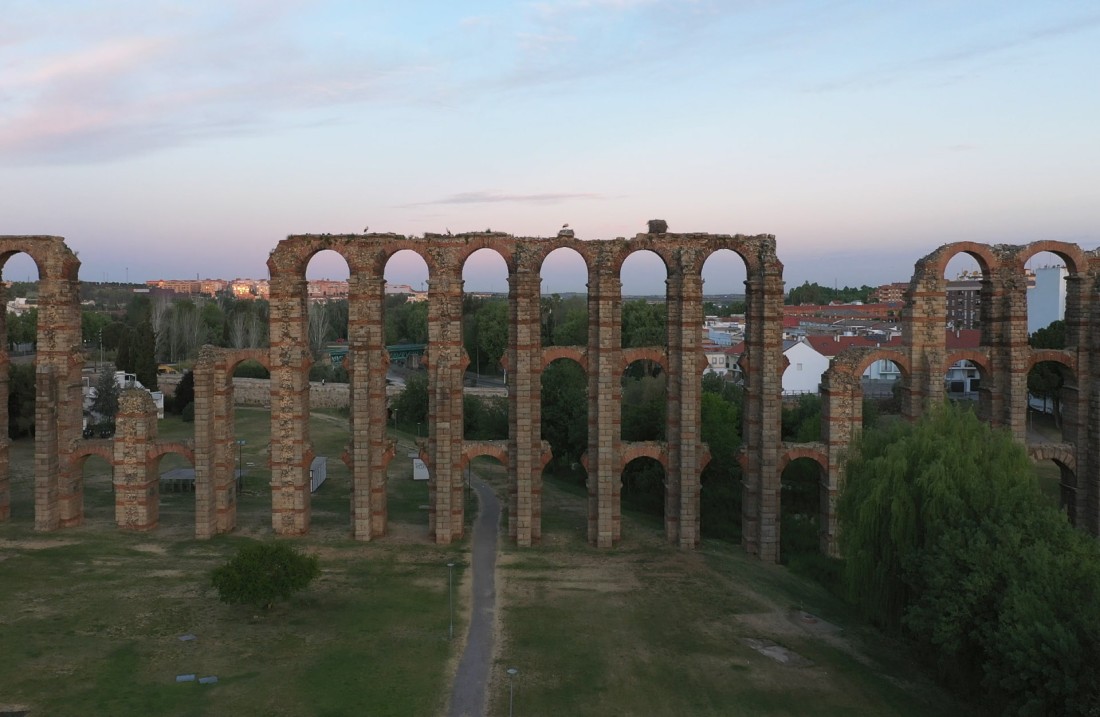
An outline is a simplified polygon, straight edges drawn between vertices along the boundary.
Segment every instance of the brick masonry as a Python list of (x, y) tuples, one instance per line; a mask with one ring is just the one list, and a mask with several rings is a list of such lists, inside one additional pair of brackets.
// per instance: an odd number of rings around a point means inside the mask
[[(275, 247), (268, 260), (271, 282), (271, 348), (244, 350), (204, 347), (196, 367), (195, 439), (182, 445), (161, 443), (144, 397), (127, 394), (114, 441), (81, 440), (79, 262), (59, 237), (0, 236), (0, 258), (26, 252), (38, 264), (40, 279), (35, 466), (35, 526), (47, 532), (83, 521), (81, 469), (88, 455), (100, 455), (114, 466), (117, 522), (125, 530), (152, 530), (158, 521), (156, 465), (163, 453), (178, 452), (193, 462), (196, 472), (196, 537), (232, 532), (236, 525), (233, 404), (263, 405), (271, 408), (272, 530), (294, 536), (310, 531), (309, 466), (314, 456), (307, 420), (311, 406), (349, 406), (351, 434), (345, 457), (352, 474), (351, 533), (363, 541), (386, 535), (386, 469), (395, 449), (386, 432), (386, 354), (384, 344), (384, 268), (398, 250), (415, 250), (429, 266), (429, 422), (421, 453), (430, 469), (429, 533), (441, 545), (463, 537), (463, 469), (475, 456), (490, 455), (509, 467), (509, 538), (522, 547), (540, 543), (542, 471), (550, 455), (540, 431), (541, 371), (555, 358), (575, 359), (588, 373), (589, 447), (582, 460), (588, 474), (588, 540), (595, 546), (609, 548), (621, 541), (621, 473), (628, 460), (649, 455), (666, 470), (665, 530), (669, 542), (689, 550), (700, 543), (699, 477), (710, 456), (700, 437), (702, 265), (715, 250), (734, 250), (745, 262), (747, 311), (743, 456), (743, 545), (748, 552), (770, 562), (779, 559), (780, 476), (789, 461), (805, 457), (821, 464), (821, 548), (836, 552), (835, 500), (842, 483), (842, 455), (861, 428), (860, 374), (871, 361), (888, 357), (903, 369), (903, 412), (911, 419), (943, 398), (943, 374), (954, 361), (967, 357), (981, 369), (980, 415), (1025, 439), (1026, 372), (1040, 360), (1058, 361), (1073, 375), (1067, 392), (1065, 442), (1030, 447), (1033, 456), (1055, 460), (1063, 469), (1063, 493), (1072, 520), (1094, 535), (1100, 530), (1100, 381), (1093, 383), (1090, 356), (1100, 338), (1100, 303), (1089, 300), (1100, 280), (1100, 254), (1070, 244), (1045, 242), (1014, 246), (961, 243), (943, 246), (917, 262), (905, 299), (902, 347), (876, 350), (852, 349), (839, 356), (822, 380), (824, 411), (821, 442), (785, 445), (780, 434), (781, 405), (783, 268), (771, 235), (640, 234), (633, 238), (582, 242), (567, 232), (555, 238), (521, 238), (495, 233), (407, 237), (391, 234), (290, 236)], [(461, 380), (469, 359), (462, 347), (462, 266), (473, 252), (486, 248), (499, 252), (509, 270), (509, 342), (506, 355), (510, 426), (508, 441), (464, 441)], [(322, 249), (339, 252), (349, 265), (349, 384), (320, 386), (308, 382), (306, 265)], [(563, 246), (577, 251), (588, 266), (589, 333), (586, 347), (540, 346), (540, 271), (547, 254)], [(652, 250), (667, 268), (668, 335), (664, 346), (621, 349), (621, 267), (632, 251)], [(1054, 251), (1069, 267), (1066, 319), (1070, 349), (1035, 352), (1027, 346), (1025, 261), (1040, 251)], [(632, 443), (621, 440), (620, 378), (630, 362), (642, 356), (659, 362), (668, 374), (668, 428), (665, 442)], [(946, 264), (960, 251), (975, 257), (982, 269), (982, 346), (975, 351), (949, 353), (944, 344)], [(0, 440), (0, 520), (10, 516), (7, 438)], [(271, 381), (232, 379), (235, 365), (253, 359), (271, 370)], [(7, 370), (0, 371), (0, 430), (6, 427)], [(0, 351), (0, 370), (8, 366), (8, 356)]]

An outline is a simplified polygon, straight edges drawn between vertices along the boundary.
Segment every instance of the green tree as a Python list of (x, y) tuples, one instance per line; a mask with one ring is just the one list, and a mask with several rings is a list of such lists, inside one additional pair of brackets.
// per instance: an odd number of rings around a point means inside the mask
[(102, 422), (114, 425), (119, 406), (119, 400), (122, 390), (115, 381), (114, 367), (110, 367), (100, 373), (95, 384), (95, 397), (91, 405), (91, 411), (99, 416)]
[(406, 379), (404, 391), (396, 397), (392, 405), (393, 410), (397, 411), (399, 419), (407, 424), (414, 423), (427, 423), (428, 409), (428, 385), (427, 376), (422, 373), (413, 373)]
[(641, 299), (622, 302), (622, 324), (621, 331), (622, 347), (626, 348), (665, 345), (667, 341), (666, 320), (666, 305), (662, 303), (658, 304), (653, 304)]
[(556, 467), (560, 469), (569, 469), (579, 461), (588, 444), (587, 411), (587, 377), (583, 369), (573, 361), (562, 359), (553, 362), (543, 370), (541, 378), (542, 394), (542, 419), (541, 424), (542, 438), (549, 442)]
[(38, 313), (37, 309), (30, 309), (20, 314), (7, 313), (7, 337), (10, 348), (14, 348), (16, 344), (35, 344), (37, 340), (37, 319)]
[(215, 569), (211, 576), (211, 583), (222, 601), (232, 605), (248, 604), (267, 609), (278, 599), (287, 600), (294, 593), (305, 589), (320, 573), (318, 557), (303, 554), (283, 542), (267, 542), (246, 545), (240, 548), (237, 554), (225, 564)]
[(10, 363), (9, 368), (8, 401), (8, 438), (16, 439), (34, 435), (36, 398), (35, 369), (34, 364), (22, 364)]
[(182, 414), (185, 408), (194, 403), (194, 372), (189, 370), (184, 373), (175, 390), (169, 400), (167, 398), (165, 407), (168, 412), (175, 414)]
[(1096, 715), (1100, 700), (1100, 611), (1081, 608), (1092, 604), (1100, 590), (1100, 544), (1069, 525), (1064, 515), (1042, 498), (1026, 450), (1005, 431), (990, 429), (967, 410), (945, 405), (913, 424), (898, 421), (865, 431), (846, 467), (846, 483), (838, 505), (846, 586), (852, 599), (877, 623), (907, 635), (947, 682), (962, 690), (981, 685), (981, 699), (992, 713), (1015, 715)]
[(704, 380), (704, 389), (701, 400), (701, 437), (708, 447), (711, 457), (701, 476), (700, 505), (701, 530), (704, 536), (736, 541), (741, 535), (741, 472), (737, 457), (741, 443), (741, 404), (739, 391), (727, 393), (724, 383), (718, 376), (717, 382)]

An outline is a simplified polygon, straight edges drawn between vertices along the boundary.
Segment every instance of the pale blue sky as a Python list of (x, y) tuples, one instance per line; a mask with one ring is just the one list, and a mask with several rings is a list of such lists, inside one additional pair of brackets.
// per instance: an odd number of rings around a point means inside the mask
[[(544, 2), (311, 2), (288, 0), (193, 2), (0, 0), (0, 234), (62, 234), (80, 255), (87, 279), (264, 276), (267, 252), (287, 234), (306, 232), (496, 230), (521, 235), (552, 236), (565, 221), (584, 239), (634, 235), (651, 218), (665, 218), (673, 231), (775, 233), (789, 286), (807, 280), (853, 284), (907, 280), (915, 260), (948, 240), (1010, 243), (1056, 238), (1094, 248), (1100, 239), (1100, 7), (1094, 2), (806, 2), (714, 0), (548, 0)], [(581, 289), (577, 271), (548, 271), (544, 281), (558, 291)], [(344, 265), (317, 258), (310, 276), (346, 276)], [(470, 267), (470, 285), (500, 283)], [(28, 271), (16, 258), (4, 278), (22, 278)], [(714, 276), (707, 289), (733, 291)]]

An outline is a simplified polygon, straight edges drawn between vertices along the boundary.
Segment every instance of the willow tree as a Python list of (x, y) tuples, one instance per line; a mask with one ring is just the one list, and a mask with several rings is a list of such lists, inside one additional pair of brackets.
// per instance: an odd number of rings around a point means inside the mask
[(981, 684), (983, 702), (998, 714), (1093, 715), (1100, 704), (1100, 612), (1092, 608), (1100, 591), (1100, 549), (1096, 541), (1071, 527), (1063, 514), (1043, 498), (1026, 452), (1007, 432), (990, 428), (965, 409), (944, 406), (912, 425), (899, 422), (865, 433), (847, 463), (845, 486), (838, 507), (847, 589), (872, 620), (907, 636), (950, 685), (972, 692)]

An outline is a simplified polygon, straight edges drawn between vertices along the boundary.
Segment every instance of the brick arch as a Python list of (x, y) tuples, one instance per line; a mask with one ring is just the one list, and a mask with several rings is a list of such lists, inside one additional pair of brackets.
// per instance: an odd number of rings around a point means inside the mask
[(701, 280), (707, 262), (721, 251), (731, 251), (741, 260), (745, 270), (746, 280), (753, 275), (757, 267), (756, 262), (749, 258), (750, 253), (746, 251), (746, 247), (740, 241), (730, 246), (718, 246), (709, 251), (703, 251), (699, 252), (698, 261), (684, 267), (684, 270), (698, 275)]
[(630, 241), (622, 240), (616, 240), (613, 246), (609, 246), (609, 269), (613, 271), (615, 276), (621, 280), (622, 270), (623, 265), (628, 258), (637, 252), (648, 251), (654, 253), (660, 258), (665, 268), (666, 278), (671, 275), (672, 268), (676, 265), (674, 251), (676, 246), (675, 235), (639, 235)]
[(1023, 272), (1027, 261), (1036, 254), (1042, 252), (1051, 252), (1066, 262), (1066, 267), (1070, 275), (1078, 274), (1087, 269), (1089, 265), (1089, 261), (1083, 250), (1077, 245), (1064, 242), (1049, 240), (1044, 240), (1030, 243), (1020, 248), (1016, 256), (1015, 264), (1018, 271)]
[(540, 276), (540, 287), (541, 285), (541, 272), (549, 255), (559, 250), (566, 250), (576, 253), (585, 264), (586, 285), (591, 283), (591, 268), (593, 264), (593, 258), (589, 255), (587, 247), (577, 245), (585, 243), (571, 237), (560, 237), (545, 244), (535, 245), (535, 250), (530, 259), (532, 266), (536, 266)]
[(834, 358), (833, 365), (839, 372), (848, 374), (857, 380), (861, 377), (866, 369), (876, 361), (884, 359), (891, 361), (898, 366), (902, 374), (902, 382), (909, 381), (912, 372), (908, 358), (899, 350), (891, 348), (850, 347), (844, 350)]
[(402, 236), (396, 236), (387, 241), (379, 244), (372, 263), (372, 274), (378, 278), (384, 278), (386, 267), (396, 254), (402, 251), (411, 251), (421, 258), (427, 267), (429, 280), (438, 273), (434, 259), (428, 251), (426, 240), (412, 239)]
[(54, 236), (9, 236), (0, 238), (0, 269), (4, 266), (10, 258), (16, 254), (23, 253), (30, 257), (36, 266), (40, 281), (44, 279), (60, 279), (74, 281), (78, 280), (80, 263), (78, 258), (65, 243), (63, 238)]
[(635, 348), (623, 349), (621, 353), (621, 361), (620, 374), (623, 374), (634, 362), (646, 360), (654, 362), (660, 365), (664, 373), (668, 374), (668, 359), (665, 351), (649, 347), (637, 347)]
[(88, 457), (95, 456), (101, 457), (113, 468), (115, 464), (113, 439), (92, 439), (83, 440), (76, 444), (70, 456), (70, 466), (76, 471), (80, 471)]
[[(746, 279), (769, 272), (781, 273), (783, 267), (775, 253), (775, 237), (771, 235), (751, 237), (740, 234), (734, 235), (707, 235), (700, 237), (700, 251), (696, 252), (695, 261), (684, 267), (685, 271), (693, 272), (701, 277), (704, 264), (716, 252), (723, 249), (731, 250), (739, 256), (744, 263), (746, 271)], [(684, 240), (690, 240), (693, 235), (686, 235)]]
[(465, 468), (475, 458), (482, 456), (487, 456), (497, 459), (505, 468), (509, 465), (506, 441), (497, 442), (495, 441), (466, 441), (462, 453), (460, 468)]
[(492, 250), (499, 255), (504, 261), (509, 278), (516, 272), (514, 248), (515, 250), (515, 239), (510, 235), (493, 233), (491, 234), (478, 234), (458, 235), (466, 240), (465, 246), (459, 251), (457, 256), (458, 264), (464, 269), (466, 263), (473, 254), (484, 249)]
[(308, 265), (314, 256), (322, 251), (330, 250), (335, 252), (343, 258), (352, 274), (360, 274), (369, 269), (359, 259), (361, 250), (353, 242), (353, 237), (346, 235), (315, 234), (311, 235), (299, 235), (282, 240), (270, 254), (267, 263), (271, 278), (290, 276), (304, 279)]
[(1055, 444), (1045, 443), (1029, 445), (1028, 454), (1031, 459), (1037, 461), (1050, 460), (1070, 471), (1073, 475), (1076, 483), (1077, 477), (1077, 466), (1075, 449), (1070, 445), (1062, 443)]
[(1054, 349), (1032, 349), (1028, 358), (1027, 371), (1030, 372), (1039, 363), (1047, 361), (1057, 363), (1076, 377), (1078, 375), (1077, 368), (1076, 359), (1074, 355), (1067, 351)]
[(187, 443), (179, 442), (158, 442), (149, 449), (147, 457), (148, 461), (155, 461), (169, 454), (177, 454), (182, 456), (193, 466), (195, 465), (194, 446)]
[(990, 364), (990, 359), (987, 353), (979, 350), (969, 349), (961, 349), (949, 353), (946, 357), (943, 364), (941, 373), (946, 374), (950, 367), (959, 361), (964, 360), (969, 361), (978, 368), (983, 378), (992, 376), (992, 368)]
[(943, 245), (916, 262), (917, 274), (931, 274), (940, 282), (944, 281), (947, 265), (954, 257), (961, 253), (968, 254), (976, 260), (985, 278), (989, 278), (996, 269), (1000, 267), (1002, 261), (993, 253), (991, 246), (974, 242), (966, 241), (950, 243)]
[(570, 360), (578, 364), (587, 374), (588, 370), (587, 347), (555, 346), (543, 348), (542, 353), (541, 369), (545, 369), (552, 363), (557, 360)]
[(779, 456), (778, 467), (778, 471), (780, 476), (793, 460), (805, 458), (815, 461), (820, 467), (823, 472), (827, 474), (829, 465), (829, 460), (827, 455), (822, 449), (815, 447), (802, 446), (802, 447), (790, 447)]
[(647, 457), (654, 459), (661, 464), (667, 476), (669, 470), (668, 461), (668, 451), (666, 443), (649, 441), (643, 442), (631, 442), (623, 441), (622, 450), (618, 470), (620, 476), (631, 462), (640, 458)]
[(227, 376), (231, 377), (238, 366), (245, 361), (254, 361), (260, 364), (271, 373), (272, 365), (270, 354), (270, 349), (258, 348), (251, 348), (249, 349), (235, 349), (229, 350), (226, 354)]

